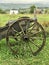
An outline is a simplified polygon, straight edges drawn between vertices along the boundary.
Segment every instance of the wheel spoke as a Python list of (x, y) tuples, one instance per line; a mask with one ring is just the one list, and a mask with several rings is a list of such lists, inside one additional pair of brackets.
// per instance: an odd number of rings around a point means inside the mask
[(33, 31), (37, 30), (35, 31), (39, 31), (39, 25), (38, 27), (36, 23), (33, 24), (33, 26), (32, 24), (28, 30), (30, 31), (34, 30)]
[(39, 46), (34, 43), (35, 42), (31, 40), (29, 41), (37, 47), (40, 48)]
[(33, 40), (43, 40), (43, 38), (39, 37), (34, 37), (36, 36), (32, 37), (29, 37)]
[(41, 32), (42, 31), (37, 31), (32, 34), (35, 35)]
[(39, 33), (41, 32), (39, 31), (35, 32), (29, 32), (31, 36), (32, 35), (33, 36), (38, 34)]
[(28, 30), (31, 31), (34, 29), (35, 25), (35, 23), (31, 24), (30, 23)]
[(30, 45), (28, 44), (29, 47), (32, 53), (33, 53), (33, 52)]

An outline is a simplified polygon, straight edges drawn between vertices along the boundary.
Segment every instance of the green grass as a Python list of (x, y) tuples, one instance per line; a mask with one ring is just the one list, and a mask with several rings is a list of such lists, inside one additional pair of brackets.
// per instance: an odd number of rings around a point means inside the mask
[(17, 54), (17, 56), (13, 55), (9, 48), (8, 47), (5, 41), (6, 40), (2, 40), (0, 43), (1, 48), (0, 49), (0, 65), (49, 65), (49, 39), (48, 37), (45, 45), (45, 46), (41, 52), (36, 56), (33, 56), (30, 52), (30, 55), (24, 55), (22, 56), (21, 54)]
[[(49, 36), (46, 40), (45, 46), (44, 47), (42, 51), (36, 56), (33, 56), (30, 52), (30, 55), (26, 55), (26, 54), (22, 56), (23, 55), (19, 54), (13, 55), (8, 46), (7, 45), (5, 40), (1, 40), (0, 43), (0, 65), (49, 65)], [(31, 14), (26, 14), (28, 15), (24, 14), (26, 15), (22, 14), (14, 15), (4, 14), (0, 14), (0, 27), (5, 25), (8, 21), (9, 20), (13, 20), (18, 18), (22, 16), (28, 16), (32, 18), (34, 16)], [(49, 22), (49, 14), (42, 14), (44, 15), (39, 14), (38, 16), (37, 14), (38, 21), (39, 23), (48, 22)], [(49, 27), (45, 28), (47, 29), (48, 32)], [(23, 53), (24, 53), (24, 52), (23, 51)]]
[[(16, 20), (20, 17), (25, 16), (29, 16), (27, 17), (33, 18), (35, 16), (32, 14), (19, 14), (15, 15), (5, 14), (0, 14), (0, 27), (5, 26), (6, 23), (11, 20)], [(38, 21), (41, 25), (44, 24), (44, 25), (47, 24), (48, 26), (48, 27), (44, 27), (44, 28), (47, 32), (48, 30), (49, 32), (49, 14), (37, 14), (37, 17)]]
[(0, 26), (4, 26), (9, 20), (15, 20), (20, 17), (25, 16), (29, 16), (29, 17), (33, 15), (29, 14), (31, 15), (28, 14), (27, 15), (25, 14), (19, 14), (15, 15), (5, 14), (0, 14)]
[[(28, 15), (24, 14), (19, 14), (15, 15), (5, 14), (0, 14), (0, 26), (2, 26), (6, 24), (9, 20), (15, 20), (20, 17), (24, 16), (28, 16), (32, 18), (33, 18), (33, 14), (26, 14)], [(41, 22), (39, 23), (44, 22), (49, 22), (49, 14), (37, 14), (38, 22)]]

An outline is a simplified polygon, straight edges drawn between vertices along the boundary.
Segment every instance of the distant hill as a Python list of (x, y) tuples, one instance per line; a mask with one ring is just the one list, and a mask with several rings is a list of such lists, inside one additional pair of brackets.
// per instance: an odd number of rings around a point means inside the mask
[(24, 8), (28, 8), (32, 5), (36, 5), (38, 7), (49, 7), (49, 4), (45, 4), (39, 3), (35, 3), (31, 4), (33, 3), (29, 4), (19, 4), (7, 3), (0, 3), (0, 8), (3, 9), (15, 9)]

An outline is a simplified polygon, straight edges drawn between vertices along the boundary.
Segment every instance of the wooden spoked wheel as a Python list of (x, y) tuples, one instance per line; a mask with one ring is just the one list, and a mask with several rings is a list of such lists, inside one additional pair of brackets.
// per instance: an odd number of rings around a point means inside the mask
[[(37, 53), (39, 53), (41, 51), (45, 44), (46, 39), (45, 32), (43, 28), (38, 22), (32, 20), (32, 19), (25, 17), (23, 17), (19, 19), (9, 27), (7, 32), (7, 36), (6, 40), (9, 47), (12, 51), (12, 52), (16, 53), (20, 53), (21, 50), (25, 52), (24, 53), (26, 52), (30, 52), (29, 53), (31, 52), (33, 55), (37, 55)], [(10, 30), (12, 30), (11, 33), (13, 35), (9, 36)], [(23, 52), (21, 53), (23, 54)]]

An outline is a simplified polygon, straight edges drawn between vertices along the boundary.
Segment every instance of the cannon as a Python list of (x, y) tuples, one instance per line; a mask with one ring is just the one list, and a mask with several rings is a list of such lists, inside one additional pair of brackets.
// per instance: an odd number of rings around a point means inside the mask
[[(9, 47), (13, 53), (16, 53), (20, 50), (17, 50), (18, 45), (21, 46), (21, 42), (22, 43), (24, 47), (23, 46), (24, 51), (27, 47), (29, 52), (30, 50), (33, 55), (37, 55), (43, 48), (45, 44), (46, 40), (46, 37), (45, 32), (42, 26), (40, 26), (42, 25), (38, 23), (36, 18), (33, 19), (29, 17), (23, 16), (25, 17), (21, 17), (16, 20), (9, 21), (4, 27), (0, 27), (0, 40), (4, 39), (5, 38), (6, 38), (6, 42)], [(26, 44), (26, 48), (25, 45), (24, 44)]]

